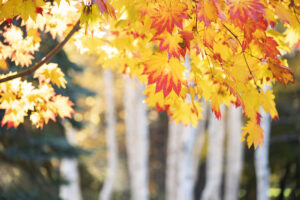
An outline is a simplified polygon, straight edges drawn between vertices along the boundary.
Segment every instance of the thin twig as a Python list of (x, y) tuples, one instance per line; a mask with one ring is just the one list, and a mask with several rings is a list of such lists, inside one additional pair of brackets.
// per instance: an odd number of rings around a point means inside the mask
[(76, 32), (80, 29), (80, 21), (79, 19), (72, 29), (68, 34), (63, 41), (62, 41), (53, 49), (44, 57), (32, 67), (13, 75), (0, 79), (0, 83), (6, 82), (14, 79), (30, 75), (32, 74), (44, 64), (50, 61), (52, 57), (58, 53), (69, 40), (74, 34)]
[[(258, 90), (259, 91), (260, 91), (260, 87), (256, 84), (256, 81), (254, 75), (251, 70), (245, 55), (245, 51), (243, 49), (242, 54), (243, 52), (243, 57), (245, 61), (246, 64), (251, 76), (253, 79), (255, 85)], [(238, 42), (240, 45), (242, 49), (242, 44), (238, 38), (236, 34), (234, 34), (224, 23), (223, 25), (233, 36)]]

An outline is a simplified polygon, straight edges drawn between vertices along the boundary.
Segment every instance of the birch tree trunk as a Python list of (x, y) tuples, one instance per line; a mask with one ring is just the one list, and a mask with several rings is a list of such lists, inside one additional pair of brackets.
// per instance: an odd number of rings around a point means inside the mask
[(178, 152), (178, 148), (180, 139), (178, 139), (180, 136), (180, 129), (176, 123), (172, 121), (169, 125), (168, 141), (167, 148), (167, 153), (166, 180), (166, 199), (169, 200), (176, 200), (176, 192), (177, 186), (176, 188), (177, 178), (177, 160), (179, 159)]
[[(209, 143), (207, 159), (206, 164), (206, 183), (203, 192), (201, 196), (201, 200), (220, 200), (220, 193), (222, 178), (223, 158), (225, 129), (224, 122), (224, 116), (219, 121), (212, 112), (211, 115), (209, 125)], [(224, 107), (222, 104), (221, 109), (221, 113), (224, 114)]]
[(205, 126), (207, 119), (207, 115), (208, 117), (207, 111), (208, 111), (206, 103), (203, 102), (202, 104), (203, 110), (202, 115), (203, 113), (203, 120), (200, 120), (198, 125), (197, 128), (197, 135), (195, 139), (195, 142), (193, 152), (193, 168), (194, 170), (193, 175), (195, 184), (197, 177), (199, 177), (199, 173), (198, 169), (200, 164), (200, 157), (205, 139)]
[(144, 97), (142, 94), (143, 90), (143, 86), (134, 79), (130, 79), (129, 77), (126, 77), (125, 86), (125, 95), (124, 99), (125, 109), (126, 139), (128, 162), (130, 178), (131, 190), (131, 200), (149, 200), (148, 177), (148, 150), (148, 132), (147, 111), (145, 103), (143, 103)]
[[(63, 200), (81, 200), (82, 198), (80, 186), (80, 181), (78, 169), (78, 162), (76, 158), (65, 158), (61, 160), (60, 167), (60, 172), (69, 183), (65, 185), (60, 186), (59, 191), (59, 197)], [(66, 133), (66, 137), (68, 141), (71, 145), (75, 145), (76, 143), (76, 136), (75, 138), (76, 133), (75, 128), (74, 130), (70, 124), (65, 124)]]
[(228, 108), (227, 123), (227, 148), (226, 163), (225, 186), (225, 200), (238, 200), (239, 187), (240, 183), (240, 177), (242, 166), (244, 143), (241, 142), (241, 138), (242, 116), (242, 112), (241, 108), (236, 108), (232, 105)]
[(194, 188), (195, 178), (194, 180), (196, 169), (195, 171), (194, 154), (195, 144), (196, 138), (199, 134), (199, 131), (203, 131), (203, 121), (201, 121), (196, 129), (190, 125), (185, 127), (182, 123), (176, 124), (175, 122), (171, 122), (169, 126), (168, 142), (167, 157), (167, 171), (166, 176), (167, 200), (194, 200)]
[(115, 127), (116, 125), (114, 99), (114, 91), (113, 76), (112, 71), (109, 69), (103, 72), (104, 80), (105, 90), (106, 112), (107, 128), (106, 132), (108, 161), (107, 168), (107, 175), (104, 182), (104, 185), (99, 195), (99, 200), (107, 200), (111, 199), (111, 197), (113, 190), (116, 178), (118, 171), (118, 150), (116, 138), (116, 132)]
[(261, 122), (261, 126), (263, 130), (264, 134), (264, 143), (262, 147), (258, 146), (256, 150), (255, 151), (255, 170), (256, 174), (257, 194), (257, 200), (269, 200), (268, 194), (269, 186), (269, 174), (270, 174), (268, 158), (269, 154), (269, 142), (271, 123), (270, 115), (267, 115), (264, 111), (262, 114)]

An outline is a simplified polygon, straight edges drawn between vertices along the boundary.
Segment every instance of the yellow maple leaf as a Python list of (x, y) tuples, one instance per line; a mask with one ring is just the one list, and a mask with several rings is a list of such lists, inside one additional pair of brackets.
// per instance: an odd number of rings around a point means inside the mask
[(57, 95), (53, 100), (53, 105), (54, 105), (56, 109), (56, 113), (62, 118), (69, 117), (67, 118), (71, 118), (71, 114), (75, 112), (74, 111), (72, 107), (74, 105), (69, 99), (69, 97), (66, 97), (61, 95)]
[(0, 70), (4, 71), (8, 69), (8, 65), (5, 59), (0, 59)]
[(210, 96), (211, 104), (211, 109), (214, 113), (217, 119), (220, 119), (221, 117), (221, 112), (220, 107), (223, 103), (228, 106), (230, 105), (231, 101), (235, 100), (234, 99), (234, 98), (231, 94), (230, 96), (230, 92), (227, 88), (223, 87), (219, 84), (211, 86), (215, 88), (214, 92), (211, 93), (211, 98)]
[(203, 119), (202, 113), (202, 108), (199, 101), (188, 102), (179, 98), (178, 99), (176, 102), (176, 104), (171, 107), (170, 116), (171, 114), (171, 120), (173, 120), (177, 123), (181, 122), (182, 123), (185, 125), (191, 124), (195, 127), (197, 127), (199, 119)]
[(231, 76), (232, 76), (233, 80), (239, 82), (243, 83), (247, 83), (251, 74), (250, 74), (246, 64), (245, 61), (244, 57), (242, 53), (235, 55), (232, 66), (229, 66), (227, 69)]
[(256, 148), (258, 144), (261, 146), (263, 145), (263, 130), (260, 126), (255, 120), (249, 120), (246, 125), (247, 126), (242, 127), (243, 132), (242, 135), (242, 139), (240, 140), (245, 141), (246, 139), (249, 149), (253, 144), (255, 148)]
[(58, 85), (56, 86), (65, 88), (66, 81), (64, 77), (64, 73), (61, 70), (56, 63), (48, 63), (50, 64), (45, 64), (37, 70), (36, 71), (34, 75), (35, 78), (39, 78), (39, 81), (42, 82), (46, 81), (47, 82), (51, 81), (52, 83)]
[(274, 101), (275, 97), (272, 91), (273, 90), (266, 90), (265, 92), (261, 92), (260, 95), (259, 99), (262, 106), (266, 113), (270, 113), (272, 119), (278, 119), (278, 113), (276, 109), (275, 103)]

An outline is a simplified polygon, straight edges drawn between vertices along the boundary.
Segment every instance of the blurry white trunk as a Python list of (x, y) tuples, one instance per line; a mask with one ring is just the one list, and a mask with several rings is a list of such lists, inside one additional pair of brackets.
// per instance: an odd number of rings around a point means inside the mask
[(178, 153), (178, 149), (180, 138), (180, 130), (179, 126), (174, 122), (169, 123), (167, 150), (167, 155), (166, 176), (166, 199), (169, 200), (176, 200), (176, 195), (177, 183), (176, 185), (177, 179), (177, 161), (179, 156)]
[(149, 146), (148, 141), (149, 140), (148, 135), (149, 130), (148, 129), (147, 112), (146, 105), (143, 101), (145, 96), (142, 94), (144, 87), (135, 79), (131, 79), (128, 77), (126, 77), (125, 86), (125, 95), (124, 99), (125, 109), (126, 139), (126, 144), (128, 160), (129, 171), (131, 188), (131, 200), (149, 200), (148, 177), (148, 150)]
[(196, 143), (196, 139), (199, 134), (203, 134), (203, 128), (204, 124), (202, 120), (196, 129), (190, 125), (185, 127), (182, 123), (177, 124), (174, 122), (169, 123), (168, 145), (167, 154), (166, 185), (167, 191), (166, 195), (168, 200), (194, 200), (194, 193), (195, 173), (194, 152)]
[(196, 182), (197, 178), (198, 176), (199, 178), (199, 170), (198, 170), (200, 163), (200, 158), (202, 151), (203, 146), (205, 139), (205, 126), (207, 119), (207, 108), (206, 103), (203, 102), (202, 104), (203, 110), (202, 115), (203, 113), (203, 120), (200, 120), (197, 127), (197, 133), (194, 144), (193, 153), (194, 156), (193, 161), (193, 173), (194, 183)]
[(242, 112), (241, 108), (236, 108), (232, 105), (228, 108), (227, 123), (227, 148), (226, 163), (225, 186), (225, 200), (238, 200), (239, 187), (240, 183), (240, 177), (242, 166), (243, 155), (244, 143), (241, 142), (241, 138), (242, 116)]
[[(80, 181), (78, 169), (78, 162), (76, 158), (65, 158), (61, 160), (60, 167), (60, 172), (68, 182), (68, 183), (69, 184), (60, 186), (59, 191), (59, 197), (63, 200), (81, 200), (82, 198), (80, 186)], [(65, 124), (66, 133), (66, 137), (68, 141), (71, 145), (75, 145), (76, 143), (76, 131), (72, 127), (70, 124)]]
[(269, 144), (270, 130), (271, 122), (270, 115), (267, 115), (263, 110), (261, 120), (261, 126), (263, 130), (264, 134), (264, 143), (262, 147), (258, 146), (256, 150), (255, 151), (255, 168), (256, 174), (257, 194), (257, 200), (269, 200), (268, 194), (269, 186), (269, 175), (270, 173), (268, 160), (269, 148)]
[(114, 99), (114, 92), (113, 75), (112, 71), (109, 69), (103, 72), (104, 79), (105, 91), (106, 112), (107, 128), (106, 132), (107, 146), (107, 156), (108, 160), (107, 169), (107, 174), (104, 183), (104, 185), (99, 195), (99, 200), (107, 200), (111, 199), (111, 197), (115, 183), (116, 178), (118, 171), (118, 150), (116, 138), (116, 132), (115, 127), (116, 125)]
[[(225, 129), (224, 116), (219, 120), (215, 116), (212, 112), (211, 114), (209, 124), (209, 144), (206, 165), (206, 183), (203, 191), (201, 196), (201, 200), (220, 200), (220, 194), (222, 178), (223, 162), (224, 143)], [(224, 107), (222, 104), (221, 109), (221, 113), (224, 115)]]
[(169, 125), (168, 143), (167, 162), (166, 181), (167, 193), (167, 200), (182, 200), (180, 199), (189, 200), (193, 200), (193, 187), (194, 183), (193, 178), (193, 156), (192, 152), (194, 141), (196, 134), (196, 129), (190, 125), (186, 127), (182, 124), (176, 124), (175, 122), (171, 122)]

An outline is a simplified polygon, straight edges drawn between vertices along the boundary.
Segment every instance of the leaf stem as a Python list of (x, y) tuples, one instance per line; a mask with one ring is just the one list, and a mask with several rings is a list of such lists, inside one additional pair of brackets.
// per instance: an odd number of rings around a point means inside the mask
[(54, 48), (44, 57), (32, 67), (17, 73), (18, 74), (16, 74), (0, 79), (0, 83), (6, 82), (14, 79), (30, 75), (32, 74), (44, 64), (50, 61), (52, 57), (58, 53), (69, 40), (80, 28), (80, 21), (79, 19), (68, 34), (63, 41), (62, 41)]

